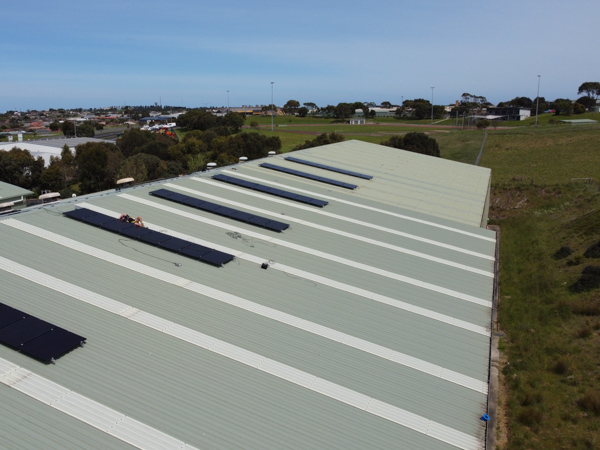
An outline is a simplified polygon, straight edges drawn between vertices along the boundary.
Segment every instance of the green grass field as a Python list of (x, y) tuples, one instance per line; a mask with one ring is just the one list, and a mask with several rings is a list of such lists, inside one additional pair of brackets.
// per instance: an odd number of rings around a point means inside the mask
[[(507, 426), (499, 428), (502, 449), (546, 449), (550, 448), (591, 449), (600, 447), (600, 296), (598, 288), (582, 293), (571, 292), (570, 288), (581, 276), (584, 266), (600, 266), (600, 259), (583, 256), (587, 248), (600, 241), (600, 174), (599, 157), (600, 127), (543, 127), (536, 128), (489, 131), (481, 164), (492, 169), (493, 186), (491, 197), (490, 222), (501, 227), (499, 326), (506, 335), (501, 341), (504, 359), (501, 369), (507, 391), (498, 401), (505, 414)], [(570, 247), (572, 254), (561, 259), (553, 257), (561, 247)]]

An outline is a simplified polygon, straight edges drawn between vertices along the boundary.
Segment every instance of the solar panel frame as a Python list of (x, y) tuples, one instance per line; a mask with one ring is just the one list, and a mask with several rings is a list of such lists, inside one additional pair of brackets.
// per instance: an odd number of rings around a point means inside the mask
[(15, 349), (19, 349), (24, 343), (43, 335), (52, 329), (55, 326), (50, 323), (33, 316), (27, 316), (22, 319), (0, 329), (0, 343)]
[(269, 163), (262, 163), (258, 166), (281, 172), (324, 183), (344, 188), (354, 190), (359, 186), (333, 179), (323, 177), (304, 172), (299, 171), (281, 166), (274, 165)]
[(226, 253), (214, 250), (202, 256), (202, 261), (212, 264), (216, 266), (221, 266), (229, 262), (234, 259), (234, 256)]
[[(156, 231), (143, 227), (130, 224), (100, 213), (95, 214), (111, 220), (103, 222), (100, 228), (113, 232), (118, 233), (129, 238), (163, 248), (163, 249), (187, 256), (216, 266), (220, 266), (234, 259), (234, 255), (219, 251), (206, 247)], [(85, 223), (95, 225), (85, 220), (88, 215), (80, 213), (74, 214), (72, 210), (63, 214), (66, 216)], [(216, 251), (212, 257), (205, 259), (202, 256)], [(74, 211), (79, 211), (86, 208), (81, 208)], [(170, 191), (164, 190), (166, 194)], [(158, 197), (163, 195), (156, 194)], [(122, 228), (119, 224), (123, 224)]]
[(73, 210), (68, 212), (62, 213), (65, 215), (69, 217), (80, 221), (85, 217), (100, 214), (96, 212), (85, 208), (77, 208)]
[(214, 250), (209, 248), (198, 244), (193, 243), (189, 246), (187, 246), (179, 250), (178, 253), (187, 256), (197, 259), (202, 259), (203, 254), (204, 255)]
[(360, 173), (319, 163), (309, 161), (289, 156), (283, 159), (293, 162), (327, 170), (363, 179), (370, 180), (374, 177), (373, 176)]
[(4, 304), (0, 303), (0, 329), (4, 327), (19, 321), (30, 315), (23, 313), (23, 312)]
[(250, 214), (227, 206), (205, 201), (187, 196), (181, 196), (185, 198), (178, 199), (177, 201), (175, 196), (164, 196), (164, 192), (153, 191), (152, 194), (178, 203), (197, 208), (201, 210), (246, 223), (254, 225), (257, 225), (270, 230), (280, 232), (288, 228), (290, 224), (283, 224), (288, 226), (282, 226), (283, 223), (275, 221), (277, 225), (269, 226), (271, 219)]
[(193, 244), (193, 243), (176, 237), (172, 237), (171, 239), (164, 241), (159, 242), (158, 246), (166, 249), (177, 252), (180, 250)]
[(44, 335), (27, 342), (20, 346), (21, 352), (29, 356), (44, 362), (50, 362), (58, 358), (66, 353), (83, 344), (86, 340), (85, 338), (62, 328), (58, 327), (54, 327)]
[(141, 241), (148, 243), (152, 245), (159, 246), (160, 242), (163, 241), (168, 240), (172, 237), (170, 236), (160, 232), (152, 231), (151, 233), (147, 233), (142, 235), (137, 239)]
[(315, 206), (323, 207), (327, 205), (327, 201), (317, 199), (287, 191), (261, 184), (248, 182), (244, 180), (226, 175), (222, 174), (217, 174), (212, 176), (213, 179), (229, 183), (237, 186), (244, 187), (271, 195), (277, 196), (302, 203), (309, 204)]

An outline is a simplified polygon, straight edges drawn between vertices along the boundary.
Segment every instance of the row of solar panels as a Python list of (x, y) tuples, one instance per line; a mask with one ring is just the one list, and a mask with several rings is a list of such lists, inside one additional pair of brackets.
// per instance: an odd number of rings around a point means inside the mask
[(235, 209), (189, 196), (165, 189), (161, 189), (149, 192), (152, 195), (212, 213), (249, 224), (259, 226), (274, 231), (280, 232), (288, 228), (289, 224), (263, 217), (251, 214)]
[(308, 161), (293, 157), (285, 157), (285, 161), (286, 160), (306, 165), (323, 169), (356, 177), (364, 179), (370, 180), (374, 177), (372, 176), (339, 168), (314, 162)]
[(329, 203), (326, 201), (306, 196), (260, 184), (221, 174), (212, 176), (213, 179), (226, 182), (234, 185), (251, 189), (264, 193), (315, 206), (322, 207), (326, 206)]
[(0, 343), (45, 363), (53, 362), (62, 355), (85, 343), (86, 338), (59, 327), (4, 304), (0, 302)]
[(84, 208), (79, 208), (63, 214), (66, 216), (91, 225), (97, 226), (108, 231), (114, 232), (132, 239), (147, 243), (215, 266), (220, 266), (229, 262), (234, 259), (233, 255), (216, 250), (143, 227), (126, 222), (121, 222), (119, 219)]
[(294, 169), (290, 169), (285, 167), (272, 164), (268, 163), (262, 163), (258, 166), (282, 172), (301, 177), (325, 183), (341, 187), (348, 189), (355, 189), (359, 186), (353, 184), (347, 183), (337, 180), (323, 177), (315, 175), (305, 172), (298, 171)]

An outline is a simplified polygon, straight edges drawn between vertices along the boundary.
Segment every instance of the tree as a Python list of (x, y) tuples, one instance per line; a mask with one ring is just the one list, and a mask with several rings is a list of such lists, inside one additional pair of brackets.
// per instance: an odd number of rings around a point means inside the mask
[(311, 102), (307, 102), (303, 104), (303, 105), (308, 108), (310, 113), (314, 115), (315, 114), (319, 112), (319, 108), (315, 103)]
[(394, 106), (388, 101), (383, 101), (385, 102), (381, 102), (381, 107), (384, 108), (390, 109)]
[(345, 139), (343, 135), (334, 132), (328, 135), (324, 133), (320, 135), (312, 141), (306, 140), (303, 144), (299, 144), (290, 151), (293, 151), (321, 146), (344, 141)]
[(116, 143), (126, 159), (136, 153), (136, 149), (142, 147), (151, 142), (155, 142), (157, 138), (157, 135), (149, 131), (137, 129), (132, 129), (125, 131), (121, 137), (117, 139)]
[(571, 115), (573, 112), (573, 104), (571, 100), (567, 99), (562, 99), (558, 98), (552, 104), (555, 111), (555, 115)]
[(349, 118), (354, 114), (355, 110), (354, 104), (346, 103), (339, 103), (334, 109), (334, 118), (341, 120), (345, 120)]
[(54, 132), (55, 132), (61, 129), (61, 125), (59, 122), (55, 121), (53, 121), (53, 122), (49, 124), (49, 129)]
[(307, 116), (309, 112), (308, 108), (304, 107), (300, 107), (297, 112), (297, 115), (302, 118), (307, 117)]
[(573, 104), (573, 113), (576, 114), (582, 114), (586, 112), (587, 110), (587, 108), (582, 104), (577, 102)]
[[(395, 118), (399, 119), (404, 117), (417, 120), (425, 119), (431, 117), (432, 110), (432, 106), (430, 101), (423, 99), (417, 99), (413, 100), (404, 100), (402, 107), (396, 109)], [(443, 118), (445, 114), (445, 108), (440, 105), (434, 105), (433, 110), (434, 118), (439, 119)]]
[(228, 127), (234, 134), (240, 131), (245, 122), (245, 117), (241, 114), (234, 112), (232, 112), (225, 115), (222, 120), (222, 125)]
[(94, 137), (95, 135), (95, 130), (94, 123), (90, 121), (86, 121), (81, 124), (77, 126), (76, 135), (79, 137)]
[(533, 101), (527, 97), (516, 97), (505, 104), (508, 106), (529, 108), (532, 108), (534, 105)]
[(353, 105), (354, 111), (358, 110), (356, 109), (361, 109), (363, 113), (363, 117), (365, 117), (365, 120), (368, 116), (369, 118), (369, 107), (364, 104), (365, 103), (359, 102), (355, 102)]
[(595, 106), (596, 102), (593, 98), (587, 96), (583, 96), (576, 100), (575, 104), (580, 104), (582, 105), (588, 110)]
[(73, 137), (75, 134), (75, 126), (73, 122), (65, 120), (61, 125), (61, 132), (62, 130), (64, 136), (67, 137)]
[(428, 136), (424, 133), (416, 132), (412, 132), (402, 136), (392, 136), (389, 140), (382, 143), (383, 145), (422, 154), (438, 157), (440, 156), (439, 146), (436, 140)]
[(29, 151), (21, 149), (17, 147), (13, 147), (10, 151), (0, 151), (0, 180), (27, 189), (32, 189), (38, 187), (40, 182), (40, 177), (44, 167), (44, 159), (40, 156), (34, 159)]
[(75, 160), (77, 164), (80, 183), (80, 188), (82, 193), (94, 192), (113, 187), (116, 180), (118, 170), (124, 158), (118, 147), (112, 144), (92, 142), (77, 145), (76, 150)]
[(296, 100), (289, 100), (283, 107), (283, 112), (287, 114), (292, 114), (292, 115), (296, 113), (300, 105), (300, 103)]
[(257, 130), (255, 131), (260, 131), (260, 126), (258, 122), (256, 121), (251, 121), (249, 125), (250, 127), (251, 128)]
[(588, 97), (592, 98), (593, 100), (597, 100), (600, 96), (600, 82), (585, 82), (580, 85), (577, 94), (579, 95), (584, 94)]

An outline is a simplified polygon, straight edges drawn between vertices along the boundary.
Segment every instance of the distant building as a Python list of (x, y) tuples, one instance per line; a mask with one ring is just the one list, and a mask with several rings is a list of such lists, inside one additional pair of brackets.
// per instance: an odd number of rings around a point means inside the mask
[(509, 121), (517, 121), (526, 119), (531, 117), (531, 109), (523, 107), (516, 107), (509, 106), (505, 107), (487, 107), (487, 118), (491, 118), (488, 116), (494, 116), (493, 119)]

